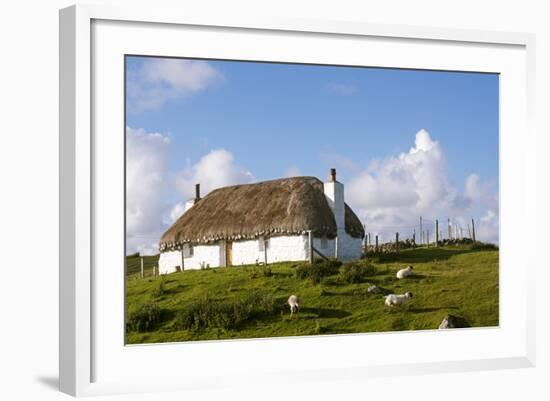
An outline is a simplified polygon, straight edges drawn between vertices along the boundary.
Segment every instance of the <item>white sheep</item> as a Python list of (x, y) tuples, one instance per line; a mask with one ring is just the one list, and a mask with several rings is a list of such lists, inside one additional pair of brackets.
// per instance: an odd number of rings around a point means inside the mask
[(386, 296), (385, 297), (385, 305), (388, 307), (397, 306), (401, 306), (411, 298), (414, 296), (411, 292), (407, 292), (404, 294), (390, 294)]
[(288, 299), (288, 301), (287, 301), (290, 307), (291, 315), (292, 316), (294, 312), (298, 312), (300, 307), (299, 303), (299, 299), (298, 296), (294, 295), (291, 295)]
[(402, 279), (407, 277), (413, 274), (413, 267), (409, 265), (405, 268), (400, 270), (397, 272), (396, 276), (398, 279)]

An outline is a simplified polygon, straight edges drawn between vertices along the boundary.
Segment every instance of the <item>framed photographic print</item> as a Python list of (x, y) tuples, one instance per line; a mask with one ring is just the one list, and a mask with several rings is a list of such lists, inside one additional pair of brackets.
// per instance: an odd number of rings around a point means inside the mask
[(530, 366), (534, 363), (533, 315), (527, 306), (533, 294), (529, 240), (515, 234), (534, 213), (533, 134), (529, 125), (532, 106), (534, 38), (529, 35), (336, 22), (269, 19), (219, 20), (212, 17), (77, 5), (60, 12), (60, 109), (61, 145), (60, 389), (73, 395), (204, 388), (257, 381), (320, 379)]

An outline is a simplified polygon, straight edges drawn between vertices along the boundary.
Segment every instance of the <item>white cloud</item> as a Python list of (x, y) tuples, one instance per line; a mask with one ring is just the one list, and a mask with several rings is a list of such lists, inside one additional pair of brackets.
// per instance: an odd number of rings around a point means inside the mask
[(476, 227), (476, 239), (481, 240), (485, 242), (499, 243), (499, 220), (498, 211), (493, 210), (489, 209), (479, 220)]
[(465, 189), (464, 193), (467, 198), (474, 200), (478, 200), (481, 196), (481, 192), (479, 188), (479, 183), (480, 177), (476, 174), (472, 174), (467, 177), (465, 184)]
[(295, 166), (290, 166), (292, 167), (287, 168), (284, 175), (286, 177), (297, 177), (301, 175), (300, 169), (299, 168)]
[(165, 219), (165, 224), (169, 225), (173, 223), (184, 213), (185, 209), (185, 203), (183, 202), (179, 202), (174, 205), (170, 211), (167, 219)]
[(176, 179), (176, 187), (185, 200), (194, 197), (195, 192), (195, 184), (200, 182), (201, 188), (201, 196), (205, 196), (210, 191), (217, 188), (232, 185), (254, 182), (254, 177), (252, 173), (235, 164), (233, 154), (225, 149), (216, 149), (203, 156), (196, 164), (188, 167), (179, 173)]
[(438, 203), (442, 199), (448, 198), (449, 192), (446, 174), (445, 160), (438, 143), (431, 140), (430, 136), (424, 129), (416, 133), (415, 147), (411, 148), (408, 153), (402, 153), (397, 156), (372, 162), (369, 168), (351, 178), (346, 192), (349, 201), (361, 209), (369, 210), (378, 213), (385, 211), (389, 213), (399, 213), (404, 209), (424, 212), (433, 209), (434, 203)]
[[(157, 133), (149, 133), (142, 129), (126, 128), (127, 143), (127, 151), (126, 172), (127, 176), (126, 219), (127, 253), (141, 252), (143, 254), (157, 254), (159, 240), (166, 229), (182, 215), (185, 209), (185, 200), (194, 196), (195, 183), (201, 183), (202, 197), (215, 188), (231, 185), (251, 182), (255, 179), (251, 173), (235, 164), (233, 155), (225, 149), (212, 150), (192, 166), (190, 162), (187, 168), (173, 175), (168, 169), (167, 161), (169, 158), (170, 140), (168, 136)], [(184, 199), (174, 204), (170, 204), (165, 200), (169, 194), (177, 191)]]
[(166, 185), (167, 164), (170, 142), (168, 137), (159, 133), (149, 133), (141, 129), (134, 129), (127, 127), (126, 131), (127, 149), (126, 172), (126, 217), (127, 239), (127, 251), (130, 253), (138, 250), (149, 253), (158, 249), (158, 239), (162, 230), (162, 217), (165, 207), (162, 200)]
[(483, 241), (498, 242), (498, 194), (492, 188), (492, 184), (483, 182), (477, 174), (470, 175), (466, 180), (463, 194), (450, 185), (447, 174), (447, 167), (445, 155), (439, 143), (431, 138), (429, 133), (422, 129), (415, 135), (415, 144), (409, 151), (385, 159), (372, 161), (368, 168), (353, 174), (346, 186), (346, 200), (366, 224), (368, 232), (378, 233), (384, 242), (394, 238), (396, 232), (400, 232), (402, 237), (411, 237), (414, 227), (418, 233), (419, 217), (423, 215), (424, 221), (423, 229), (429, 229), (433, 239), (435, 219), (440, 219), (440, 231), (447, 237), (446, 219), (451, 217), (453, 226), (458, 224), (466, 235), (471, 215), (478, 210), (490, 210), (495, 215), (490, 222), (481, 220), (476, 228), (477, 238)]
[(144, 61), (138, 70), (129, 72), (127, 90), (129, 111), (134, 113), (159, 108), (167, 101), (201, 91), (222, 78), (222, 74), (207, 62), (199, 60), (173, 59), (152, 58)]

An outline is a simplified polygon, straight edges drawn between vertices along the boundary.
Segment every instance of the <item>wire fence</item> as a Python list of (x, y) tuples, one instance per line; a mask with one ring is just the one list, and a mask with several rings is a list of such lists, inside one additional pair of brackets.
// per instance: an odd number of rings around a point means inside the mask
[(431, 219), (420, 216), (416, 224), (388, 225), (364, 225), (365, 233), (364, 242), (364, 246), (381, 246), (382, 244), (403, 242), (405, 246), (409, 243), (416, 245), (423, 245), (453, 243), (465, 240), (475, 242), (479, 240), (476, 236), (477, 232), (478, 222), (472, 218), (468, 221), (460, 220), (452, 220), (449, 218), (443, 220), (437, 219)]
[[(478, 241), (476, 229), (479, 222), (472, 218), (468, 221), (448, 218), (442, 220), (419, 216), (417, 224), (386, 225), (364, 225), (365, 232), (365, 236), (363, 240), (363, 248), (367, 251), (376, 251), (383, 250), (393, 251), (420, 245), (442, 245), (464, 243), (470, 243)], [(158, 241), (160, 237), (144, 234), (128, 235), (126, 239), (141, 240), (145, 240), (153, 242)], [(144, 252), (137, 252), (134, 256), (147, 256)]]

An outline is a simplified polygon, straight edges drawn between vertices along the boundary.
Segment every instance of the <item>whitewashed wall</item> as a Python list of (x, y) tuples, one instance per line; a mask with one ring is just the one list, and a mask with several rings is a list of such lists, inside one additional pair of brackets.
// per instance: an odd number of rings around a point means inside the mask
[[(338, 258), (342, 261), (347, 261), (356, 260), (360, 258), (362, 254), (362, 239), (352, 237), (345, 232), (340, 232), (340, 236), (338, 239)], [(320, 238), (314, 238), (314, 247), (326, 256), (329, 257), (336, 257), (336, 239), (327, 239), (325, 242)], [(325, 243), (325, 247), (322, 246), (324, 242)]]
[[(337, 228), (337, 238), (335, 244), (333, 240), (333, 247), (334, 251), (330, 254), (343, 261), (347, 261), (359, 259), (362, 253), (362, 239), (356, 239), (347, 234), (345, 230), (345, 210), (344, 189), (344, 185), (337, 181), (335, 182), (328, 182), (324, 183), (324, 192), (328, 203), (334, 215)], [(313, 245), (318, 249), (315, 240)]]
[(314, 238), (313, 243), (314, 247), (318, 250), (325, 256), (331, 258), (335, 257), (335, 239), (326, 239), (326, 241), (324, 241), (320, 238)]
[(357, 260), (361, 257), (362, 253), (362, 239), (352, 237), (346, 233), (342, 234), (341, 235), (338, 246), (339, 246), (339, 259), (343, 261)]
[[(280, 236), (270, 238), (267, 250), (267, 263), (273, 263), (287, 261), (303, 261), (309, 259), (308, 235), (296, 235), (294, 236)], [(226, 266), (225, 240), (216, 244), (194, 246), (193, 257), (184, 257), (184, 270), (195, 269), (200, 269), (202, 262), (205, 266), (214, 267)], [(259, 239), (254, 240), (234, 241), (232, 247), (232, 262), (234, 266), (255, 264), (264, 261), (264, 252), (260, 250)], [(338, 254), (340, 259), (344, 261), (359, 259), (361, 255), (361, 248), (362, 240), (354, 238), (345, 233), (340, 236)], [(175, 272), (177, 266), (181, 266), (181, 251), (161, 252), (159, 262), (159, 272), (163, 274)], [(320, 238), (314, 238), (314, 247), (328, 257), (334, 257), (336, 253), (336, 242), (333, 238), (324, 241)]]
[[(297, 235), (293, 236), (283, 236), (273, 237), (269, 239), (269, 244), (267, 250), (267, 259), (268, 263), (272, 263), (286, 261), (295, 261), (306, 260), (308, 257), (308, 249), (307, 236), (303, 235)], [(237, 241), (233, 243), (233, 265), (240, 265), (253, 264), (264, 261), (264, 252), (260, 250), (259, 240), (248, 240), (244, 241)]]
[[(193, 256), (184, 258), (184, 270), (195, 269), (201, 269), (201, 263), (210, 267), (217, 267), (225, 265), (225, 252), (224, 243), (218, 243), (211, 245), (199, 245), (193, 247)], [(181, 266), (181, 251), (177, 250), (175, 251), (161, 252), (159, 260), (159, 270), (160, 274), (172, 273), (176, 271), (176, 266)]]

